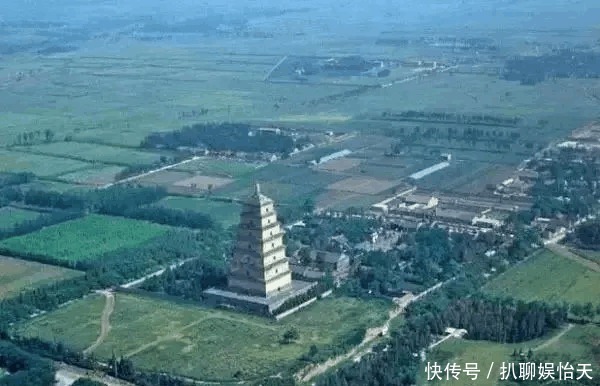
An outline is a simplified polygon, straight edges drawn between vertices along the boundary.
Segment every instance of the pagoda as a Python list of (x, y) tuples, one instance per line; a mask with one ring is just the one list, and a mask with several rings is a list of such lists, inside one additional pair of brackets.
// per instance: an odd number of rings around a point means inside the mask
[(283, 239), (284, 232), (277, 218), (274, 201), (261, 193), (258, 182), (253, 192), (243, 203), (235, 245), (229, 263), (229, 268), (227, 276), (227, 286), (223, 288), (210, 288), (204, 291), (204, 297), (208, 302), (218, 306), (243, 310), (270, 316), (274, 316), (280, 307), (287, 301), (305, 293), (315, 286), (316, 282), (293, 280)]
[(273, 200), (260, 193), (260, 186), (257, 182), (254, 193), (245, 201), (242, 209), (239, 228), (228, 275), (228, 288), (232, 291), (260, 297), (268, 297), (288, 291), (292, 288), (292, 279), (283, 239), (284, 234), (278, 221)]

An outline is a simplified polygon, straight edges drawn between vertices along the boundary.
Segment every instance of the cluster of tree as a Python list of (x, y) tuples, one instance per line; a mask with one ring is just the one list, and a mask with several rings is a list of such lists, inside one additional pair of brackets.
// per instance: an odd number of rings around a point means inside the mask
[(589, 51), (580, 51), (568, 49), (558, 50), (550, 54), (538, 56), (521, 56), (510, 59), (505, 64), (503, 78), (507, 80), (521, 81), (521, 84), (532, 85), (542, 82), (548, 79), (565, 78), (598, 78), (600, 75), (600, 53)]
[(155, 133), (149, 135), (141, 142), (141, 147), (148, 148), (164, 148), (177, 150), (182, 147), (203, 148), (215, 151), (229, 151), (255, 153), (259, 152), (289, 154), (294, 150), (295, 144), (293, 137), (283, 134), (278, 134), (268, 131), (263, 131), (244, 123), (203, 123), (185, 127), (171, 132)]
[(55, 370), (50, 362), (23, 350), (8, 341), (0, 340), (0, 369), (6, 369), (9, 375), (0, 376), (0, 386), (55, 386)]
[(98, 381), (93, 380), (89, 378), (81, 378), (77, 380), (70, 386), (106, 386), (106, 384)]
[(458, 300), (452, 303), (439, 318), (440, 325), (467, 329), (467, 339), (492, 341), (502, 343), (515, 343), (534, 339), (542, 336), (550, 331), (559, 327), (567, 320), (568, 310), (567, 305), (550, 305), (540, 302), (533, 302), (529, 303), (507, 299), (489, 299), (484, 297), (472, 298)]
[(192, 118), (195, 118), (203, 116), (209, 113), (209, 109), (205, 108), (202, 108), (198, 111), (194, 109), (190, 111), (181, 111), (177, 113), (178, 119)]
[(224, 253), (222, 250), (220, 251), (209, 251), (212, 256), (203, 255), (200, 259), (190, 261), (176, 268), (172, 268), (167, 270), (161, 275), (150, 278), (143, 283), (139, 288), (147, 291), (166, 294), (199, 301), (203, 300), (203, 291), (209, 287), (222, 286), (226, 284), (226, 269), (223, 257), (218, 255), (219, 252)]
[(532, 188), (531, 193), (535, 200), (532, 210), (532, 217), (539, 216), (549, 218), (559, 217), (563, 216), (572, 221), (592, 213), (600, 196), (600, 190), (597, 182), (600, 177), (600, 171), (597, 166), (598, 160), (595, 156), (583, 155), (575, 149), (562, 149), (552, 155), (550, 159), (535, 162), (532, 166), (539, 172), (540, 176)]
[(201, 229), (206, 229), (218, 226), (210, 216), (201, 213), (154, 206), (149, 205), (167, 196), (165, 188), (158, 188), (127, 185), (116, 185), (109, 188), (83, 192), (57, 192), (42, 190), (28, 190), (24, 192), (18, 190), (10, 198), (14, 201), (19, 200), (28, 205), (70, 211), (66, 213), (53, 213), (35, 220), (19, 225), (18, 229), (32, 231), (46, 225), (50, 225), (70, 216), (74, 217), (91, 212), (140, 219), (167, 225), (180, 226)]
[(576, 228), (575, 234), (579, 242), (587, 248), (592, 248), (596, 249), (600, 247), (600, 221), (596, 220), (583, 223)]
[(55, 136), (55, 133), (49, 129), (43, 130), (45, 131), (38, 130), (21, 133), (17, 135), (13, 144), (16, 145), (30, 145), (41, 142), (51, 142)]
[(493, 126), (514, 127), (523, 120), (519, 117), (509, 117), (484, 114), (477, 115), (475, 114), (464, 114), (445, 112), (433, 112), (408, 110), (401, 112), (390, 112), (386, 111), (381, 113), (381, 118), (388, 120), (406, 121), (429, 122), (484, 125)]
[(0, 229), (0, 239), (4, 239), (10, 237), (18, 236), (33, 232), (45, 227), (84, 216), (83, 212), (67, 211), (54, 211), (48, 213), (42, 214), (36, 218), (31, 220), (26, 220), (14, 225), (10, 228)]
[(440, 281), (444, 281), (459, 274), (462, 270), (463, 265), (480, 258), (486, 250), (496, 247), (500, 241), (494, 237), (480, 236), (476, 238), (465, 234), (455, 233), (449, 234), (446, 230), (439, 228), (421, 228), (417, 232), (408, 234), (399, 239), (397, 248), (386, 252), (380, 251), (368, 251), (359, 256), (362, 266), (344, 286), (345, 293), (355, 296), (361, 296), (368, 294), (391, 296), (395, 296), (404, 290), (419, 291)]
[(315, 286), (305, 293), (294, 297), (288, 300), (275, 310), (273, 312), (274, 315), (282, 314), (283, 313), (306, 302), (311, 299), (316, 298), (328, 290), (333, 289), (333, 279), (331, 275), (327, 275), (322, 281), (318, 282)]
[[(370, 240), (371, 233), (382, 224), (378, 220), (369, 218), (348, 215), (341, 217), (319, 216), (309, 216), (304, 219), (305, 226), (301, 227), (294, 227), (288, 232), (286, 236), (292, 249), (298, 245), (304, 245), (319, 250), (324, 250), (339, 251), (339, 243), (332, 243), (332, 238), (338, 236), (342, 236), (351, 244), (355, 244)], [(309, 211), (313, 206), (312, 202), (305, 202), (303, 205), (304, 210)]]
[(24, 172), (20, 173), (16, 173), (0, 172), (0, 188), (17, 185), (25, 184), (30, 182), (34, 180), (35, 176), (31, 173), (26, 173)]

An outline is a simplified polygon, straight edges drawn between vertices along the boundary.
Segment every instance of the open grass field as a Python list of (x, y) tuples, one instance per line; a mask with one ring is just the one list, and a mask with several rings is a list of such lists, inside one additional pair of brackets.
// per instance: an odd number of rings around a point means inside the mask
[(0, 172), (29, 172), (41, 177), (54, 176), (86, 168), (92, 164), (76, 160), (48, 156), (15, 151), (4, 150), (0, 149)]
[(216, 221), (226, 227), (238, 224), (241, 208), (241, 204), (234, 202), (226, 202), (201, 198), (196, 198), (175, 196), (171, 196), (165, 198), (156, 204), (160, 206), (169, 208), (202, 213), (209, 215)]
[(0, 248), (10, 251), (17, 254), (25, 255), (29, 254), (42, 255), (65, 261), (78, 261), (91, 260), (100, 256), (105, 253), (128, 247), (133, 247), (160, 235), (167, 231), (168, 227), (147, 222), (123, 218), (98, 215), (90, 215), (83, 218), (73, 220), (44, 228), (36, 232), (21, 236), (10, 238), (0, 242)]
[[(199, 379), (232, 380), (238, 371), (243, 379), (276, 374), (281, 371), (288, 371), (311, 346), (324, 347), (347, 337), (353, 329), (375, 325), (385, 320), (390, 305), (383, 301), (366, 301), (349, 298), (330, 298), (324, 299), (289, 317), (277, 322), (258, 317), (221, 310), (210, 309), (131, 295), (117, 293), (115, 309), (110, 319), (111, 329), (109, 334), (94, 354), (107, 360), (114, 353), (130, 357), (136, 365), (152, 370), (162, 370)], [(99, 331), (101, 309), (99, 297), (91, 297), (73, 303), (66, 307), (27, 322), (18, 328), (19, 334), (51, 340), (56, 337), (73, 348), (84, 349), (94, 342)], [(280, 342), (283, 333), (293, 327), (299, 330), (300, 339), (292, 344), (284, 344)]]
[[(500, 367), (502, 363), (512, 361), (511, 355), (515, 349), (527, 353), (530, 348), (534, 351), (534, 359), (537, 354), (545, 358), (544, 363), (553, 363), (557, 366), (559, 362), (571, 361), (575, 368), (577, 363), (588, 363), (593, 365), (593, 374), (597, 372), (600, 361), (600, 353), (598, 349), (600, 342), (600, 327), (591, 325), (575, 326), (562, 334), (563, 330), (555, 332), (549, 336), (531, 341), (512, 344), (502, 344), (484, 341), (475, 341), (452, 338), (436, 347), (427, 357), (426, 362), (436, 362), (444, 368), (447, 363), (455, 363), (463, 368), (466, 363), (476, 363), (481, 371), (476, 381), (472, 381), (465, 373), (459, 374), (459, 379), (446, 380), (444, 371), (441, 376), (443, 380), (427, 381), (424, 364), (419, 375), (418, 385), (444, 385), (469, 386), (473, 384), (487, 386), (500, 385)], [(494, 365), (489, 379), (487, 379), (487, 373), (493, 361)]]
[(23, 222), (33, 220), (39, 217), (40, 213), (33, 211), (27, 210), (11, 207), (0, 207), (0, 230), (5, 230), (12, 229), (16, 225)]
[(582, 265), (554, 253), (548, 250), (544, 250), (523, 263), (509, 269), (493, 280), (484, 287), (485, 292), (493, 295), (513, 297), (527, 301), (540, 300), (551, 302), (558, 302), (583, 303), (592, 302), (600, 305), (600, 274)]
[(0, 300), (19, 294), (22, 290), (30, 290), (36, 288), (62, 280), (71, 278), (84, 274), (80, 272), (63, 268), (1, 256), (0, 257)]
[(85, 161), (96, 162), (101, 162), (110, 164), (127, 165), (138, 165), (151, 164), (160, 160), (160, 154), (126, 148), (87, 143), (73, 142), (69, 141), (67, 142), (57, 142), (27, 147), (27, 150), (36, 153), (53, 156), (79, 158)]

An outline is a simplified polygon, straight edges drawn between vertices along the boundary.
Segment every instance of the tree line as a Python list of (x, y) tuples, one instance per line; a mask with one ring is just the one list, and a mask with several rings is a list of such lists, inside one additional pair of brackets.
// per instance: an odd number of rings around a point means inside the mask
[(443, 112), (435, 112), (408, 110), (409, 111), (395, 112), (385, 111), (381, 113), (381, 118), (388, 120), (409, 121), (430, 122), (483, 125), (496, 126), (504, 126), (515, 127), (522, 121), (522, 117), (510, 117), (485, 114), (466, 114)]

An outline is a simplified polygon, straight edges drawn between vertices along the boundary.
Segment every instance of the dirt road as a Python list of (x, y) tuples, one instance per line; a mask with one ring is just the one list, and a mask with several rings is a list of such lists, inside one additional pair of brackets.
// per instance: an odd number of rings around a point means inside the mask
[(556, 342), (564, 335), (574, 327), (574, 324), (568, 324), (561, 332), (546, 341), (533, 349), (535, 351), (537, 351), (545, 348), (551, 345)]
[(101, 316), (101, 328), (100, 333), (96, 341), (89, 347), (83, 351), (83, 355), (87, 355), (91, 353), (99, 346), (103, 343), (111, 329), (110, 322), (110, 317), (114, 310), (115, 304), (115, 297), (113, 292), (107, 291), (100, 291), (106, 298), (106, 303)]

